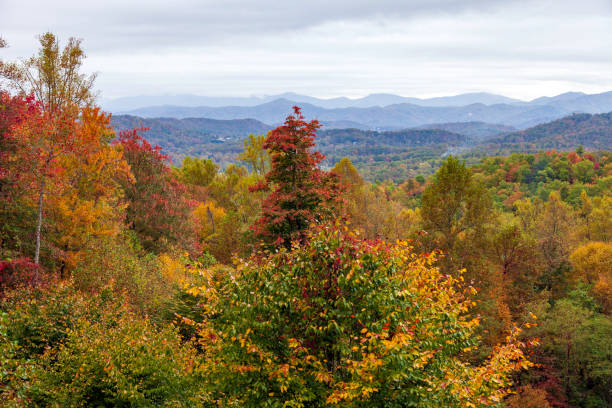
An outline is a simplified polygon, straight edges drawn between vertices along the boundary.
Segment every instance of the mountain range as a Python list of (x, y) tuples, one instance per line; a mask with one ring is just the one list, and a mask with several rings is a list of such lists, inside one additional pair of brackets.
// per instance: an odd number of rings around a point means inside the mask
[(254, 96), (248, 97), (217, 97), (201, 96), (189, 94), (177, 95), (136, 96), (102, 100), (102, 105), (106, 110), (114, 112), (124, 112), (136, 109), (155, 106), (174, 106), (191, 107), (204, 106), (213, 107), (236, 106), (254, 106), (274, 101), (280, 99), (286, 99), (299, 103), (306, 103), (329, 109), (353, 107), (371, 107), (378, 106), (382, 107), (394, 104), (409, 103), (420, 106), (440, 107), (445, 106), (462, 106), (477, 103), (488, 105), (502, 103), (525, 103), (521, 101), (503, 96), (483, 92), (475, 93), (468, 93), (452, 96), (424, 98), (405, 97), (393, 94), (379, 93), (373, 94), (360, 98), (339, 97), (335, 98), (318, 98), (290, 92), (259, 97)]
[[(417, 98), (408, 98), (387, 94), (378, 94), (359, 99), (339, 98), (325, 100), (294, 94), (285, 94), (280, 98), (254, 105), (212, 106), (190, 106), (166, 105), (143, 107), (129, 111), (128, 114), (148, 118), (160, 117), (177, 118), (204, 118), (220, 120), (245, 119), (253, 119), (274, 126), (282, 122), (291, 111), (292, 106), (299, 105), (307, 119), (316, 118), (329, 128), (344, 128), (349, 127), (367, 130), (396, 130), (442, 123), (471, 122), (483, 122), (523, 129), (560, 118), (573, 113), (602, 113), (612, 111), (612, 91), (600, 94), (568, 93), (552, 97), (544, 97), (525, 102), (485, 93), (459, 95), (452, 97), (436, 98), (413, 101)], [(243, 103), (247, 100), (255, 103), (264, 99), (252, 98), (242, 98)], [(215, 98), (216, 103), (224, 102)], [(375, 106), (359, 106), (375, 104), (379, 104)]]
[[(361, 162), (387, 160), (415, 161), (434, 158), (446, 153), (466, 153), (473, 150), (493, 154), (506, 154), (514, 152), (532, 152), (540, 150), (571, 150), (582, 144), (587, 149), (612, 150), (612, 112), (603, 114), (574, 114), (524, 130), (517, 130), (507, 126), (478, 122), (446, 123), (429, 125), (419, 128), (390, 131), (381, 131), (352, 128), (343, 129), (325, 128), (318, 132), (317, 146), (328, 158), (331, 164), (345, 156)], [(173, 118), (144, 118), (126, 115), (114, 115), (111, 122), (117, 131), (138, 127), (150, 128), (144, 135), (151, 143), (159, 145), (176, 161), (187, 155), (213, 158), (218, 164), (225, 165), (235, 161), (236, 156), (242, 149), (242, 140), (250, 133), (265, 133), (273, 126), (251, 119), (217, 120), (202, 118), (177, 119)]]

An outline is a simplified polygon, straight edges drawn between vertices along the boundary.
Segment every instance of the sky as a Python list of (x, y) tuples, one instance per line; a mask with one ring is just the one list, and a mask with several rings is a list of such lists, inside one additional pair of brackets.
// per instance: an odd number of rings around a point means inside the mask
[(187, 0), (157, 1), (107, 0), (103, 1), (65, 0), (0, 0), (0, 34), (11, 46), (0, 52), (0, 58), (11, 60), (28, 57), (37, 51), (37, 34), (50, 30), (64, 40), (71, 36), (82, 38), (87, 57), (84, 70), (98, 73), (97, 86), (103, 98), (143, 95), (190, 94), (213, 96), (256, 96), (294, 92), (320, 97), (360, 97), (372, 93), (392, 93), (405, 96), (424, 97), (451, 95), (467, 92), (491, 92), (525, 100), (572, 91), (598, 93), (612, 90), (612, 0), (258, 0)]

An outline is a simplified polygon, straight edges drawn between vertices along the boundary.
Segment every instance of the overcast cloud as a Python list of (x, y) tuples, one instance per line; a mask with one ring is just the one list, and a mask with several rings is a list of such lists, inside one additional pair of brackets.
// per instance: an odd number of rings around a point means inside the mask
[(346, 96), (355, 97), (377, 92), (424, 97), (476, 91), (487, 91), (524, 99), (570, 91), (599, 92), (612, 90), (612, 1), (608, 0), (371, 0), (250, 1), (246, 0), (199, 1), (192, 0), (158, 1), (40, 1), (0, 0), (0, 33), (11, 46), (0, 55), (7, 60), (31, 55), (37, 48), (36, 35), (49, 30), (65, 39), (70, 36), (82, 37), (87, 54), (87, 70), (99, 72), (98, 87), (107, 98), (141, 94), (190, 93), (204, 95), (249, 96), (292, 91), (320, 97)]

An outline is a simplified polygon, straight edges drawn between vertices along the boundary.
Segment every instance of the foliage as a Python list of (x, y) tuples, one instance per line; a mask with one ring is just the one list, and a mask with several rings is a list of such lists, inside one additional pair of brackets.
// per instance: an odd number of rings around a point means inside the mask
[(521, 387), (519, 393), (508, 398), (505, 405), (506, 408), (551, 408), (551, 407), (546, 398), (546, 392), (540, 389), (535, 389), (528, 385), (524, 387)]
[(579, 406), (598, 407), (608, 406), (612, 400), (611, 388), (612, 370), (612, 361), (610, 357), (612, 346), (608, 340), (612, 335), (612, 321), (606, 317), (586, 308), (575, 299), (567, 298), (557, 302), (543, 314), (541, 326), (533, 330), (542, 338), (542, 349), (556, 357), (554, 363), (566, 392), (572, 402)]
[(312, 152), (316, 131), (320, 126), (317, 121), (305, 122), (299, 107), (294, 107), (294, 114), (287, 117), (285, 123), (270, 132), (263, 147), (269, 152), (271, 159), (271, 169), (266, 175), (266, 182), (253, 187), (253, 191), (273, 189), (262, 204), (262, 215), (253, 226), (254, 234), (269, 243), (280, 244), (289, 247), (292, 241), (302, 239), (305, 231), (311, 223), (321, 221), (333, 212), (332, 206), (338, 199), (338, 187), (334, 175), (321, 171), (317, 166), (324, 157), (318, 152)]
[(271, 166), (269, 154), (264, 147), (267, 136), (262, 134), (256, 135), (250, 134), (248, 138), (244, 140), (244, 151), (238, 155), (238, 159), (248, 164), (253, 172), (261, 176), (267, 174)]
[(450, 155), (442, 164), (440, 168), (435, 174), (431, 183), (425, 190), (422, 195), (421, 217), (423, 221), (423, 227), (431, 236), (430, 249), (438, 248), (448, 253), (446, 260), (447, 268), (452, 269), (466, 266), (466, 254), (457, 250), (461, 239), (470, 240), (470, 251), (477, 250), (479, 237), (483, 236), (482, 232), (492, 218), (492, 207), (489, 195), (473, 177), (471, 170), (462, 162)]
[(88, 76), (79, 72), (86, 56), (81, 46), (82, 40), (71, 37), (61, 51), (58, 38), (49, 31), (39, 36), (40, 48), (38, 54), (21, 63), (7, 63), (5, 68), (0, 74), (8, 79), (13, 87), (21, 92), (25, 96), (33, 94), (37, 101), (41, 103), (42, 109), (47, 112), (57, 112), (77, 106), (90, 105), (95, 98), (93, 87), (96, 75), (92, 74)]
[(81, 322), (75, 330), (70, 332), (66, 342), (54, 353), (46, 353), (32, 372), (31, 399), (35, 406), (46, 405), (80, 406), (191, 407), (198, 405), (197, 358), (193, 351), (181, 343), (176, 331), (171, 327), (159, 331), (146, 321), (125, 312), (114, 322)]
[(89, 242), (88, 246), (84, 249), (82, 259), (77, 263), (72, 275), (74, 286), (85, 293), (99, 293), (103, 291), (109, 291), (117, 297), (126, 297), (128, 303), (135, 309), (147, 314), (153, 319), (158, 318), (163, 314), (167, 303), (178, 289), (180, 282), (171, 279), (166, 272), (164, 261), (168, 256), (163, 254), (158, 257), (151, 253), (147, 253), (137, 246), (137, 238), (132, 234), (125, 232), (117, 237), (103, 237)]
[(424, 407), (455, 406), (498, 406), (511, 381), (510, 376), (515, 370), (530, 367), (512, 333), (507, 343), (498, 347), (483, 365), (474, 367), (461, 358), (464, 353), (478, 346), (473, 334), (479, 320), (466, 315), (471, 306), (471, 298), (457, 287), (459, 280), (442, 274), (433, 265), (434, 255), (416, 255), (405, 241), (393, 245), (378, 241), (367, 241), (337, 227), (318, 229), (303, 243), (267, 256), (263, 254), (239, 265), (237, 271), (219, 282), (192, 288), (189, 292), (203, 297), (204, 320), (199, 327), (200, 342), (209, 367), (213, 396), (224, 403), (250, 407), (263, 406), (407, 406)]
[(188, 156), (184, 158), (181, 167), (175, 169), (179, 179), (182, 183), (199, 186), (207, 186), (213, 179), (217, 172), (218, 168), (211, 160), (194, 158)]
[(592, 285), (592, 290), (593, 294), (599, 301), (607, 313), (612, 312), (612, 244), (600, 242), (590, 242), (574, 250), (570, 256), (570, 260), (573, 266), (573, 272), (571, 278), (578, 281)]
[(132, 229), (138, 234), (145, 249), (161, 252), (176, 244), (189, 248), (194, 248), (195, 242), (195, 232), (190, 219), (191, 210), (195, 204), (184, 194), (185, 188), (179, 181), (175, 179), (166, 163), (167, 157), (160, 152), (161, 148), (152, 146), (143, 138), (139, 134), (139, 128), (134, 130), (121, 132), (115, 142), (122, 147), (124, 156), (130, 167), (135, 179), (134, 183), (122, 183), (128, 201), (127, 214), (127, 221)]

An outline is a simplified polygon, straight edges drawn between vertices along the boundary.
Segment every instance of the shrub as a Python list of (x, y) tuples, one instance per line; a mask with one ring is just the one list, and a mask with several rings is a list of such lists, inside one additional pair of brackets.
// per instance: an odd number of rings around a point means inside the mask
[(44, 352), (59, 346), (67, 337), (70, 330), (74, 328), (80, 319), (98, 319), (101, 313), (100, 308), (106, 307), (102, 298), (85, 299), (76, 292), (72, 286), (62, 283), (33, 288), (27, 287), (8, 292), (0, 304), (0, 399), (15, 402), (15, 406), (21, 406), (29, 379), (29, 369)]
[(12, 260), (0, 260), (0, 297), (6, 290), (14, 289), (20, 286), (31, 286), (37, 283), (39, 279), (38, 275), (39, 267), (27, 258), (20, 258)]
[(31, 406), (110, 407), (188, 407), (197, 406), (202, 402), (198, 392), (200, 368), (194, 349), (182, 343), (175, 328), (171, 326), (163, 329), (157, 329), (147, 320), (139, 317), (123, 306), (96, 319), (80, 318), (74, 329), (69, 331), (59, 348), (47, 350), (28, 371), (29, 380), (25, 387), (23, 402)]
[(73, 287), (64, 283), (59, 283), (43, 288), (24, 288), (8, 293), (6, 298), (0, 304), (0, 309), (6, 313), (7, 317), (2, 324), (8, 341), (15, 342), (18, 347), (17, 357), (28, 359), (41, 354), (47, 349), (57, 346), (67, 335), (70, 329), (74, 327), (76, 321), (86, 315), (98, 315), (99, 311), (92, 308), (92, 304), (77, 294)]
[(79, 290), (96, 293), (106, 288), (111, 288), (118, 298), (125, 294), (130, 303), (141, 311), (153, 315), (157, 315), (162, 312), (164, 304), (171, 298), (178, 287), (163, 276), (159, 260), (156, 255), (143, 253), (135, 243), (136, 239), (128, 234), (116, 238), (108, 237), (92, 241), (84, 251), (83, 261), (78, 264), (73, 273), (72, 277), (75, 285)]

